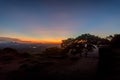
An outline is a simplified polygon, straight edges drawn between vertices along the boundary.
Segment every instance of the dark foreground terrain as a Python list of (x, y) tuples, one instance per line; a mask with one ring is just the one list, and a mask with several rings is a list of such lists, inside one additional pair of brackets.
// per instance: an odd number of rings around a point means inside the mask
[(77, 56), (68, 55), (70, 56), (55, 55), (49, 56), (45, 54), (34, 54), (24, 53), (20, 53), (15, 50), (11, 48), (6, 48), (2, 50), (0, 50), (0, 80), (43, 80), (47, 79), (58, 80), (120, 80), (120, 52), (119, 48), (108, 48), (104, 47), (99, 49), (94, 49), (94, 51), (93, 52), (89, 52), (87, 57), (85, 57), (84, 53), (81, 57), (76, 55)]
[[(73, 56), (69, 57), (58, 57), (60, 56), (53, 57), (49, 57), (38, 55), (30, 55), (26, 53), (22, 54), (20, 54), (16, 52), (13, 50), (13, 51), (6, 54), (0, 54), (0, 80), (42, 80), (46, 79), (63, 80), (92, 80), (97, 79), (96, 76), (97, 71), (98, 67), (98, 50), (94, 50), (94, 52), (92, 52), (88, 53), (88, 57), (85, 57), (84, 55), (81, 57), (78, 56), (74, 57)], [(3, 53), (5, 53), (4, 50)]]

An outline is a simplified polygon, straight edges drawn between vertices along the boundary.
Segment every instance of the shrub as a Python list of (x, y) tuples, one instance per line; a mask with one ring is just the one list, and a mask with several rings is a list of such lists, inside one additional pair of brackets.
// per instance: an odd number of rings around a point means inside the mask
[(120, 34), (116, 34), (118, 35), (115, 35), (111, 41), (111, 47), (114, 48), (120, 48)]
[(61, 53), (61, 49), (57, 47), (50, 47), (52, 48), (47, 48), (44, 52), (44, 53), (50, 55), (48, 54), (53, 55), (60, 54)]
[(21, 57), (26, 58), (28, 58), (33, 57), (28, 53), (21, 53)]

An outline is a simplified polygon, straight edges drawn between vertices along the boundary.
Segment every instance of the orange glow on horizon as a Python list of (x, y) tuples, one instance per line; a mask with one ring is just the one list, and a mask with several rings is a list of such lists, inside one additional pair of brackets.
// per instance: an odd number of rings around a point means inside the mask
[(45, 43), (43, 44), (47, 43), (58, 44), (62, 43), (61, 42), (61, 40), (56, 40), (52, 39), (54, 40), (49, 39), (43, 40), (31, 39), (19, 39), (23, 42), (27, 42), (36, 43)]
[(62, 39), (46, 39), (42, 40), (41, 38), (41, 40), (35, 39), (27, 39), (21, 38), (23, 39), (18, 38), (22, 41), (25, 42), (37, 43), (41, 43), (46, 44), (46, 43), (49, 44), (53, 43), (51, 44), (60, 44), (62, 41)]
[(61, 43), (63, 39), (61, 38), (56, 38), (58, 39), (54, 38), (56, 39), (52, 38), (48, 37), (50, 38), (35, 38), (22, 35), (13, 34), (12, 36), (10, 35), (6, 35), (2, 36), (5, 37), (17, 39), (24, 43), (37, 43), (50, 44), (60, 44)]

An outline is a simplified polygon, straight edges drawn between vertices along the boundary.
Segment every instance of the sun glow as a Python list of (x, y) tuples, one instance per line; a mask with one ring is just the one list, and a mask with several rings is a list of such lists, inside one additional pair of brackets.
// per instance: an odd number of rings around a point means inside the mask
[(14, 39), (18, 39), (20, 42), (25, 43), (37, 43), (50, 44), (60, 44), (63, 39), (64, 38), (49, 38), (51, 37), (47, 38), (38, 38), (40, 37), (36, 38), (35, 38), (31, 36), (31, 37), (20, 35), (16, 35), (18, 34), (14, 35), (10, 36), (12, 35), (4, 35), (3, 37), (13, 38)]
[(26, 39), (22, 40), (24, 39), (20, 39), (25, 42), (37, 43), (50, 44), (60, 44), (62, 40), (63, 39), (45, 39), (43, 40), (41, 39), (42, 40), (38, 39), (40, 40), (34, 39)]

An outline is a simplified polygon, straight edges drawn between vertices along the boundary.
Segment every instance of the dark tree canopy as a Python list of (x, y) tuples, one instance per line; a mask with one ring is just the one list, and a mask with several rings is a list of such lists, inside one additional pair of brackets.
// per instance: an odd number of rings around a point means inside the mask
[(86, 52), (86, 56), (88, 51), (92, 51), (94, 49), (92, 48), (96, 48), (93, 46), (98, 44), (98, 42), (102, 39), (100, 38), (97, 36), (96, 36), (89, 34), (83, 34), (75, 38), (69, 38), (65, 40), (62, 41), (61, 47), (63, 48), (63, 52), (68, 53), (70, 50), (71, 54), (78, 54), (78, 52), (81, 56), (81, 52), (82, 54), (85, 50)]
[(120, 48), (120, 34), (115, 34), (111, 41), (111, 47), (114, 48)]
[(110, 41), (108, 39), (99, 37), (94, 35), (88, 34), (83, 34), (75, 38), (69, 38), (65, 40), (62, 41), (61, 47), (63, 48), (63, 52), (67, 52), (66, 53), (72, 50), (71, 54), (72, 53), (82, 53), (85, 49), (86, 51), (86, 53), (93, 50), (95, 48), (95, 44), (96, 46), (103, 45), (109, 45)]
[(74, 42), (74, 38), (67, 38), (69, 39), (63, 40), (62, 41), (61, 47), (64, 48), (65, 48)]
[(101, 40), (101, 38), (99, 37), (94, 35), (88, 34), (83, 34), (79, 36), (75, 39), (78, 40), (87, 40), (87, 43), (95, 44), (99, 43), (97, 42)]
[(114, 36), (110, 35), (105, 38), (110, 41), (112, 40)]
[(83, 34), (75, 38), (69, 38), (65, 40), (63, 40), (61, 46), (62, 48), (66, 48), (66, 47), (74, 44), (75, 43), (85, 43), (95, 45), (102, 45), (100, 44), (104, 45), (102, 44), (106, 45), (104, 44), (109, 44), (109, 40), (107, 39), (101, 38), (97, 36), (89, 34)]

